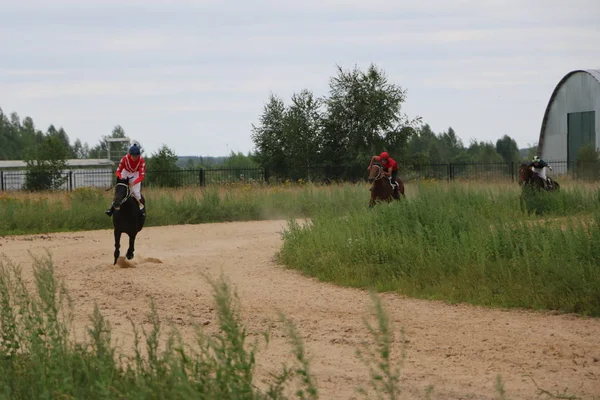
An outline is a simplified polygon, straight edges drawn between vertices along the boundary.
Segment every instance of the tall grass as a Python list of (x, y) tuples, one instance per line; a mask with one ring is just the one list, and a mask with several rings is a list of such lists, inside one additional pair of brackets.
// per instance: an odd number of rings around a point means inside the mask
[[(259, 220), (278, 218), (311, 217), (317, 210), (330, 209), (339, 209), (343, 212), (350, 209), (364, 208), (368, 201), (369, 193), (365, 186), (355, 186), (349, 185), (325, 187), (306, 185), (295, 187), (278, 186), (274, 187), (252, 187), (248, 185), (226, 189), (213, 187), (205, 188), (170, 190), (150, 189), (143, 192), (147, 202), (147, 213), (146, 226), (158, 226), (180, 224), (192, 224), (212, 222)], [(86, 188), (67, 193), (0, 194), (0, 235), (100, 229), (111, 228), (112, 220), (103, 213), (111, 205), (112, 193), (97, 189)]]
[[(236, 186), (180, 189), (148, 189), (143, 192), (147, 201), (147, 213), (146, 226), (158, 226), (180, 224), (310, 217), (326, 211), (342, 216), (349, 212), (363, 210), (367, 207), (369, 196), (368, 185), (342, 185), (320, 186), (307, 184), (298, 186), (285, 185), (281, 186), (241, 185)], [(112, 221), (103, 212), (110, 207), (112, 193), (100, 189), (82, 188), (69, 193), (63, 192), (46, 193), (0, 192), (0, 235), (102, 229), (111, 228)], [(520, 191), (515, 183), (430, 183), (420, 184), (407, 184), (406, 191), (409, 198), (429, 196), (429, 189), (448, 191), (455, 200), (450, 204), (437, 204), (442, 208), (449, 206), (466, 206), (477, 209), (485, 205), (488, 215), (496, 214), (511, 215), (521, 219)], [(550, 201), (530, 202), (533, 211), (548, 213), (549, 206), (551, 215), (568, 215), (590, 212), (600, 209), (600, 203), (595, 185), (580, 188), (575, 186), (551, 197)], [(484, 199), (491, 196), (491, 202)], [(479, 193), (475, 198), (471, 193)]]
[(600, 316), (600, 229), (600, 207), (596, 192), (575, 189), (552, 194), (555, 200), (545, 203), (545, 220), (536, 219), (521, 210), (518, 192), (494, 192), (455, 186), (446, 190), (436, 187), (421, 187), (419, 196), (400, 203), (379, 206), (369, 211), (353, 211), (343, 218), (325, 211), (314, 217), (310, 223), (303, 226), (291, 221), (284, 235), (284, 244), (279, 256), (281, 262), (323, 280), (356, 287), (374, 287), (383, 291), (396, 291), (410, 296), (492, 306), (559, 310)]
[[(132, 321), (135, 341), (131, 357), (118, 353), (113, 343), (110, 324), (96, 306), (90, 318), (87, 341), (75, 342), (72, 333), (72, 307), (65, 285), (55, 278), (53, 259), (49, 255), (34, 259), (34, 290), (23, 280), (20, 268), (7, 260), (0, 261), (0, 398), (7, 399), (270, 399), (286, 399), (293, 393), (295, 398), (315, 400), (319, 397), (316, 379), (310, 372), (300, 335), (293, 323), (282, 315), (282, 319), (295, 361), (285, 364), (260, 390), (254, 370), (256, 365), (257, 342), (250, 343), (239, 312), (239, 302), (226, 279), (211, 280), (219, 330), (215, 335), (208, 335), (199, 327), (193, 344), (184, 342), (175, 327), (164, 337), (160, 319), (152, 303), (148, 317), (152, 329), (140, 333)], [(375, 351), (368, 345), (364, 346), (366, 364), (375, 365), (372, 390), (382, 398), (397, 399), (400, 392), (398, 373), (387, 373), (393, 366), (390, 349), (393, 337), (380, 299), (373, 297), (380, 329), (369, 329), (376, 342)], [(377, 375), (376, 370), (383, 370), (384, 376)]]

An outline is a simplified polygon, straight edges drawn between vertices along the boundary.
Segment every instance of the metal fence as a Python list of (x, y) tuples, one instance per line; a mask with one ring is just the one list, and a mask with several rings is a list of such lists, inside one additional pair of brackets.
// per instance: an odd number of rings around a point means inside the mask
[[(175, 187), (203, 186), (236, 183), (264, 183), (275, 184), (287, 181), (308, 181), (324, 183), (335, 182), (359, 182), (367, 180), (367, 168), (363, 165), (346, 166), (302, 166), (294, 168), (284, 174), (260, 168), (218, 168), (182, 169), (166, 171), (148, 171), (144, 184), (145, 187)], [(433, 179), (445, 181), (462, 180), (517, 180), (520, 163), (447, 163), (400, 166), (399, 176), (405, 181)], [(72, 190), (83, 187), (109, 188), (115, 181), (115, 170), (107, 169), (80, 170), (65, 171), (58, 179), (57, 190)], [(564, 161), (553, 161), (548, 163), (554, 168), (548, 175), (558, 178), (568, 176), (575, 179), (600, 179), (600, 166), (596, 163), (589, 164), (571, 163)], [(32, 180), (31, 174), (22, 170), (0, 171), (0, 191), (19, 190), (28, 190), (27, 182)]]

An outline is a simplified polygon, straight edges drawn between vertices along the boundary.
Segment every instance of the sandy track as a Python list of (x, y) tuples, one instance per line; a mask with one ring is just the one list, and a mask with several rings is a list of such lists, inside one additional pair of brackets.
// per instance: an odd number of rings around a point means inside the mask
[[(191, 322), (201, 322), (209, 332), (215, 327), (215, 315), (212, 305), (212, 292), (200, 274), (205, 273), (217, 277), (222, 270), (234, 284), (240, 297), (245, 324), (252, 335), (279, 326), (276, 313), (279, 309), (295, 321), (304, 340), (322, 399), (356, 399), (354, 388), (367, 383), (367, 371), (354, 355), (355, 348), (368, 336), (362, 322), (370, 307), (369, 293), (319, 282), (283, 268), (271, 260), (281, 244), (280, 232), (284, 225), (284, 221), (266, 221), (146, 228), (140, 233), (136, 248), (135, 268), (124, 269), (112, 265), (112, 231), (101, 231), (0, 238), (0, 252), (22, 265), (25, 273), (30, 272), (31, 260), (27, 250), (39, 255), (49, 248), (55, 261), (57, 274), (66, 281), (74, 301), (78, 326), (88, 323), (88, 315), (96, 301), (112, 324), (120, 344), (127, 348), (131, 344), (132, 334), (128, 316), (140, 325), (146, 321), (150, 295), (154, 297), (161, 317), (174, 319), (186, 337), (192, 337)], [(498, 398), (494, 389), (496, 374), (502, 374), (508, 398), (541, 398), (532, 380), (523, 375), (531, 375), (539, 386), (556, 394), (564, 389), (583, 398), (600, 398), (600, 320), (520, 311), (491, 310), (464, 305), (455, 306), (385, 294), (383, 298), (400, 339), (400, 327), (406, 328), (407, 356), (402, 375), (405, 398), (421, 398), (427, 385), (434, 385), (434, 399), (485, 399)], [(291, 362), (290, 348), (280, 330), (274, 329), (271, 343), (259, 352), (259, 375), (278, 370), (281, 362)], [(122, 254), (126, 252), (126, 238), (122, 238)]]

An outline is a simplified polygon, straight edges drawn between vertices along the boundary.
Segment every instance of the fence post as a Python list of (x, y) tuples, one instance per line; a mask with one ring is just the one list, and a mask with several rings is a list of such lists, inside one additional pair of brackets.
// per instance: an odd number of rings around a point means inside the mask
[(71, 169), (69, 172), (69, 190), (72, 191), (73, 191), (73, 172)]
[(4, 181), (4, 171), (0, 171), (0, 190), (3, 191), (5, 190)]
[(263, 175), (264, 183), (269, 183), (270, 175), (269, 177), (269, 172), (268, 168), (265, 167), (263, 170)]
[(201, 168), (199, 170), (199, 185), (202, 187), (206, 186), (205, 185), (205, 177), (204, 170), (205, 169)]

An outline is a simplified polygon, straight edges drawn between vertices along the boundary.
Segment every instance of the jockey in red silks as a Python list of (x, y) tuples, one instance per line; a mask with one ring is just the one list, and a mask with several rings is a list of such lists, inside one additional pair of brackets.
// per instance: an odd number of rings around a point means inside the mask
[[(123, 156), (116, 171), (116, 176), (121, 179), (133, 178), (129, 185), (132, 193), (134, 197), (138, 202), (140, 210), (144, 210), (144, 206), (141, 201), (141, 182), (145, 180), (146, 164), (144, 159), (141, 155), (140, 147), (136, 144), (135, 144), (129, 148), (128, 154)], [(114, 205), (111, 205), (111, 208), (104, 212), (108, 215), (111, 216), (114, 211)]]
[[(384, 174), (389, 178), (391, 183), (395, 191), (397, 188), (397, 182), (396, 182), (398, 171), (398, 164), (395, 160), (391, 158), (387, 152), (383, 152), (378, 156), (373, 156), (369, 165), (368, 169), (369, 171), (374, 161), (379, 161), (382, 165), (384, 170)], [(371, 191), (375, 185), (373, 184), (370, 189)]]

